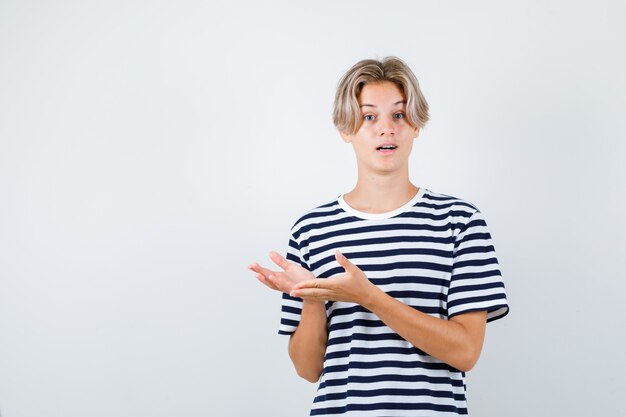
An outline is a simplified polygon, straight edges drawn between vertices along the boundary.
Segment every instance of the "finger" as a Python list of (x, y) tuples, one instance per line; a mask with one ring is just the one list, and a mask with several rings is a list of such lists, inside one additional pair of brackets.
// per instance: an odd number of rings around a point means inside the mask
[(282, 287), (283, 289), (287, 283), (286, 284), (285, 274), (283, 273), (271, 273), (271, 274), (267, 276), (268, 282), (269, 281), (278, 289), (282, 291)]
[(298, 297), (302, 298), (320, 300), (332, 300), (333, 291), (327, 289), (313, 288), (304, 288), (297, 290), (292, 290), (289, 295), (293, 297)]
[(252, 264), (255, 265), (254, 268), (249, 268), (254, 272), (263, 274), (266, 277), (276, 274), (277, 272), (261, 266), (257, 264)]
[(256, 273), (258, 274), (254, 274), (255, 277), (264, 285), (274, 290), (276, 289), (276, 287), (273, 282), (268, 279), (265, 275)]
[(248, 266), (248, 269), (255, 272), (260, 273), (262, 268), (258, 263), (253, 263)]
[(306, 288), (311, 289), (311, 288), (326, 289), (333, 289), (333, 284), (332, 279), (313, 279), (311, 280), (303, 281), (298, 283), (294, 285), (293, 289), (302, 289)]
[(346, 272), (349, 271), (353, 271), (354, 269), (358, 269), (349, 259), (338, 250), (336, 250), (335, 255), (335, 257), (338, 263), (344, 268)]
[(290, 264), (285, 258), (276, 252), (274, 251), (270, 251), (269, 255), (271, 260), (277, 265), (283, 269), (285, 271)]
[(266, 277), (261, 274), (257, 273), (255, 276), (261, 283), (270, 288), (277, 291), (280, 291), (273, 282)]
[(277, 289), (283, 292), (288, 293), (293, 289), (294, 283), (288, 275), (287, 273), (283, 272), (278, 272), (273, 274), (272, 274), (267, 277), (270, 282), (272, 282)]
[(305, 288), (316, 288), (317, 284), (317, 279), (313, 279), (311, 280), (303, 281), (298, 283), (294, 285), (293, 290), (297, 290)]
[(259, 274), (258, 279), (264, 284), (270, 288), (277, 291), (282, 292), (283, 292), (277, 282), (277, 281), (273, 275), (268, 276), (264, 276), (261, 274)]

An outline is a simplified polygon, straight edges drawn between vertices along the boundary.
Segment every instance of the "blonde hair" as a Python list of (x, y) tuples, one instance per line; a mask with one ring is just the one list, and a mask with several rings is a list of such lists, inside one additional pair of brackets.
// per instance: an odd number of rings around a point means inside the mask
[(429, 118), (428, 111), (429, 107), (419, 87), (418, 80), (408, 66), (397, 57), (391, 56), (378, 60), (368, 59), (362, 60), (357, 63), (345, 73), (339, 82), (336, 93), (333, 109), (333, 123), (339, 131), (345, 134), (353, 134), (357, 132), (363, 122), (359, 106), (358, 99), (363, 88), (367, 84), (388, 81), (395, 83), (403, 94), (406, 101), (406, 110), (407, 122), (413, 126), (421, 128), (425, 125)]

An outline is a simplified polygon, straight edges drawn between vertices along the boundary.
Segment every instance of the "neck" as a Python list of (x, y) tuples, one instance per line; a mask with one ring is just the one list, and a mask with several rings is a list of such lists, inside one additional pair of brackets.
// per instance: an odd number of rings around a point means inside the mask
[(391, 211), (407, 203), (418, 191), (418, 187), (411, 183), (408, 176), (408, 167), (400, 172), (386, 173), (376, 173), (359, 171), (357, 183), (353, 190), (344, 195), (344, 199), (348, 205), (357, 210), (370, 213), (382, 213)]

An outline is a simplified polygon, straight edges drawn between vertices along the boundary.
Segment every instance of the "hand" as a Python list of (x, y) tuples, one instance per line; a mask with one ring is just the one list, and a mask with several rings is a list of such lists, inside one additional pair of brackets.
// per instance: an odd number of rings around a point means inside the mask
[(346, 273), (330, 278), (309, 280), (296, 284), (290, 294), (291, 296), (314, 300), (326, 300), (352, 302), (366, 307), (372, 296), (378, 289), (367, 277), (364, 272), (346, 258), (338, 249), (335, 253), (335, 257), (337, 261), (344, 269)]
[(299, 265), (288, 261), (278, 253), (271, 251), (269, 254), (270, 259), (284, 271), (273, 271), (263, 267), (255, 262), (247, 267), (254, 272), (257, 279), (271, 289), (289, 294), (292, 290), (295, 284), (316, 278), (311, 272)]

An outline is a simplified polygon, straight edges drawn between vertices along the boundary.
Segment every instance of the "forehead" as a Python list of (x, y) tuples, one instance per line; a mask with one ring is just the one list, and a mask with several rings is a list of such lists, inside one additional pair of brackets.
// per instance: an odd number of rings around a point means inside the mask
[(400, 88), (395, 83), (387, 81), (376, 83), (369, 83), (364, 86), (361, 91), (358, 98), (359, 105), (371, 105), (376, 106), (391, 105), (395, 104), (399, 101), (404, 101), (405, 98)]

